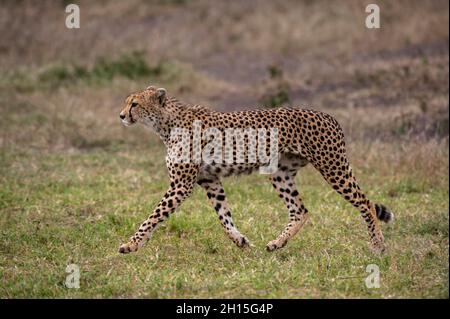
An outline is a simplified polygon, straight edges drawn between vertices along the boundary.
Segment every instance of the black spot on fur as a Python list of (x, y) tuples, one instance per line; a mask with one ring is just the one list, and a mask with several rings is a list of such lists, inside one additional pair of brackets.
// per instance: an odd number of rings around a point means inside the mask
[(211, 183), (214, 181), (207, 179), (201, 179), (200, 181), (199, 179), (197, 183), (200, 185), (203, 184)]

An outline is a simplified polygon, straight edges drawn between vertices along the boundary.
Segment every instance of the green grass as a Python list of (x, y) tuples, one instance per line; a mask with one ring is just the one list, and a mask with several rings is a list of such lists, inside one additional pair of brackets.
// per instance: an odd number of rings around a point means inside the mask
[(79, 64), (52, 64), (37, 70), (17, 71), (6, 73), (0, 83), (0, 88), (26, 91), (44, 89), (53, 89), (63, 86), (72, 86), (76, 84), (81, 84), (103, 86), (110, 83), (116, 78), (123, 78), (131, 80), (136, 80), (146, 78), (148, 81), (162, 78), (167, 81), (178, 79), (177, 74), (184, 71), (180, 69), (180, 66), (162, 61), (154, 65), (148, 65), (144, 52), (134, 51), (122, 55), (115, 59), (102, 57), (98, 59), (91, 67)]
[[(381, 257), (373, 255), (368, 248), (366, 229), (356, 210), (334, 193), (311, 167), (303, 169), (297, 178), (305, 202), (311, 213), (311, 220), (285, 248), (274, 253), (265, 252), (265, 244), (276, 237), (286, 223), (287, 212), (265, 177), (260, 175), (227, 179), (224, 184), (237, 226), (255, 246), (248, 250), (239, 250), (225, 235), (202, 190), (198, 189), (165, 224), (158, 229), (145, 247), (135, 254), (121, 255), (117, 252), (119, 245), (128, 239), (157, 203), (168, 186), (164, 165), (164, 151), (162, 145), (151, 138), (151, 145), (134, 145), (122, 144), (109, 148), (98, 148), (71, 154), (4, 149), (0, 158), (1, 173), (0, 208), (0, 297), (140, 297), (163, 298), (212, 297), (279, 297), (283, 298), (340, 297), (433, 297), (448, 298), (448, 187), (426, 184), (416, 176), (374, 176), (371, 170), (355, 170), (363, 187), (371, 198), (392, 208), (397, 218), (393, 225), (382, 225), (390, 253)], [(81, 272), (80, 290), (65, 288), (66, 266), (72, 263), (79, 265)], [(377, 264), (381, 271), (381, 288), (367, 289), (364, 282), (367, 264)]]

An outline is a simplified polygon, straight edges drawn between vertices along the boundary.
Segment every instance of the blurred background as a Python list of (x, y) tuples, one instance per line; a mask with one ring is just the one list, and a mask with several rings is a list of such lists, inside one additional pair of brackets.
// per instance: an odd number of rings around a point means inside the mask
[[(181, 0), (77, 1), (60, 0), (22, 1), (2, 0), (0, 4), (0, 146), (1, 272), (4, 285), (3, 296), (59, 296), (68, 292), (46, 286), (46, 278), (31, 279), (32, 269), (44, 269), (58, 277), (66, 261), (95, 258), (100, 269), (90, 264), (93, 282), (109, 269), (103, 252), (114, 252), (121, 240), (127, 238), (165, 190), (164, 149), (157, 137), (140, 127), (126, 129), (120, 125), (118, 115), (128, 94), (151, 85), (165, 87), (169, 94), (186, 103), (203, 104), (222, 111), (288, 105), (326, 111), (338, 119), (346, 135), (351, 162), (373, 194), (381, 194), (392, 208), (405, 212), (403, 232), (415, 235), (396, 248), (400, 252), (411, 250), (412, 258), (405, 260), (405, 268), (398, 266), (400, 273), (409, 273), (405, 269), (422, 265), (418, 260), (425, 257), (430, 266), (413, 271), (422, 275), (423, 284), (402, 286), (406, 294), (448, 295), (448, 248), (449, 31), (449, 2), (445, 0), (348, 1), (306, 0), (266, 1), (262, 0), (234, 1)], [(369, 29), (365, 27), (366, 5), (375, 1), (380, 7), (381, 29)], [(71, 3), (79, 4), (81, 17), (79, 29), (66, 29), (66, 6)], [(414, 217), (429, 212), (431, 226), (423, 230)], [(325, 187), (319, 177), (307, 171), (306, 177), (311, 184)], [(124, 283), (111, 289), (113, 295), (127, 295)], [(53, 246), (55, 242), (66, 242), (76, 254)], [(175, 219), (167, 231), (185, 232)], [(97, 254), (86, 249), (85, 244), (103, 248)], [(428, 236), (438, 236), (436, 247), (430, 244)], [(168, 288), (167, 296), (177, 296), (177, 289)], [(206, 204), (201, 208), (211, 213), (203, 196), (198, 195)], [(19, 284), (21, 276), (33, 282)], [(409, 246), (412, 242), (420, 257)], [(422, 234), (425, 240), (414, 242)], [(344, 296), (353, 295), (344, 288)]]
[[(45, 1), (2, 1), (0, 8), (0, 38), (1, 106), (8, 113), (19, 113), (32, 105), (37, 106), (45, 117), (52, 104), (62, 116), (72, 110), (81, 119), (79, 131), (96, 122), (100, 115), (106, 127), (116, 126), (116, 115), (126, 94), (151, 84), (165, 86), (171, 94), (186, 102), (206, 104), (216, 109), (229, 111), (246, 107), (292, 105), (328, 111), (337, 116), (351, 138), (387, 139), (444, 138), (448, 136), (448, 0), (417, 1), (380, 1), (381, 29), (365, 28), (366, 1), (199, 1), (177, 0), (141, 1), (77, 1), (81, 11), (81, 29), (65, 28), (65, 7), (71, 1)], [(78, 147), (66, 136), (61, 136), (59, 142), (68, 147)], [(13, 135), (3, 139), (2, 143), (12, 142), (19, 136)]]

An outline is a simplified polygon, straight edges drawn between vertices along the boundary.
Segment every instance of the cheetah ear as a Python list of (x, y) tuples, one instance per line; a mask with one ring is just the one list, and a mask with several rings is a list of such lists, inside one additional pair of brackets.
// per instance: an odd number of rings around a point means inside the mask
[(155, 87), (150, 85), (150, 86), (147, 87), (146, 90), (152, 90), (157, 89)]
[(165, 89), (163, 88), (159, 88), (158, 90), (157, 88), (156, 95), (160, 104), (163, 105), (164, 105), (165, 100), (166, 96), (166, 92), (167, 93)]

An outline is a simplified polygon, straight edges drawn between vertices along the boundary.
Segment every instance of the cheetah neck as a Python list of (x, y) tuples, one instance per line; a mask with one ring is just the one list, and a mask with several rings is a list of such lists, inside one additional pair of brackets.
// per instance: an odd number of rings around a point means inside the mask
[(188, 108), (187, 106), (183, 104), (172, 98), (168, 98), (164, 106), (164, 110), (158, 114), (154, 114), (150, 117), (146, 118), (143, 124), (157, 134), (161, 139), (166, 146), (168, 146), (170, 142), (170, 135), (173, 128), (181, 126), (180, 118), (183, 118), (183, 113), (185, 113)]

